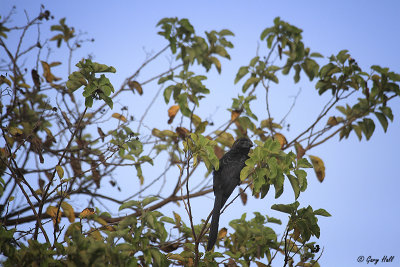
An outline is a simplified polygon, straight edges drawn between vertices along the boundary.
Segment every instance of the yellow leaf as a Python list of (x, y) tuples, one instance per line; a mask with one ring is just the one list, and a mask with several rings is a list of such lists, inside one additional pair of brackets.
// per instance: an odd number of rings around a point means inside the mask
[(276, 133), (274, 136), (274, 137), (278, 142), (279, 140), (280, 146), (281, 144), (281, 149), (287, 144), (287, 140), (286, 140), (285, 136), (279, 133)]
[(199, 154), (194, 154), (193, 157), (193, 167), (196, 167), (198, 163), (198, 159), (197, 155)]
[(301, 144), (296, 142), (295, 145), (295, 147), (297, 155), (297, 159), (301, 159), (304, 155), (306, 151), (305, 150), (302, 146)]
[(60, 62), (53, 62), (48, 65), (51, 67), (57, 66), (63, 64)]
[(175, 212), (173, 212), (174, 218), (175, 216), (175, 221), (177, 226), (180, 226), (181, 218), (179, 214)]
[(330, 116), (332, 117), (329, 117), (327, 124), (327, 125), (332, 126), (334, 126), (338, 124), (338, 122), (335, 116)]
[(221, 229), (218, 233), (218, 239), (220, 239), (224, 238), (227, 234), (227, 230), (225, 227)]
[(48, 128), (44, 128), (45, 131), (49, 137), (54, 138), (53, 134), (52, 133)]
[(94, 116), (94, 114), (92, 113), (86, 113), (84, 116), (84, 118), (93, 118)]
[(193, 123), (195, 126), (196, 127), (202, 122), (200, 117), (194, 114), (193, 113), (191, 119)]
[(168, 110), (168, 115), (169, 117), (168, 124), (171, 124), (174, 118), (179, 110), (179, 106), (178, 105), (175, 105), (171, 106)]
[(47, 62), (43, 61), (41, 61), (43, 70), (43, 75), (48, 83), (52, 83), (52, 82), (60, 80), (62, 78), (55, 77), (51, 72), (51, 67)]
[(182, 172), (182, 168), (178, 163), (177, 165), (180, 170), (180, 172)]
[(143, 90), (140, 84), (141, 83), (139, 83), (136, 81), (130, 81), (129, 80), (128, 85), (130, 88), (130, 89), (135, 90), (141, 95), (143, 94)]
[(99, 241), (103, 239), (99, 231), (98, 230), (94, 230), (94, 228), (92, 228), (90, 229), (90, 233), (89, 235), (94, 238), (94, 239)]
[(178, 135), (174, 132), (170, 130), (164, 130), (161, 132), (161, 136), (164, 137), (166, 136), (171, 137), (177, 137)]
[(64, 37), (63, 34), (58, 34), (54, 36), (50, 39), (50, 41), (59, 40), (57, 39), (62, 39)]
[(380, 76), (375, 74), (376, 75), (372, 75), (372, 77), (371, 77), (373, 81), (379, 82), (380, 78)]
[(318, 157), (310, 155), (309, 157), (310, 159), (316, 174), (319, 181), (322, 183), (325, 177), (325, 166), (323, 160)]
[(105, 225), (105, 230), (113, 232), (113, 231), (117, 231), (116, 230), (113, 226), (107, 225), (106, 227)]
[(92, 208), (85, 208), (79, 215), (80, 218), (84, 218), (94, 214), (94, 209)]
[(218, 137), (217, 136), (216, 141), (225, 146), (231, 147), (235, 141), (233, 137), (230, 133), (219, 131), (215, 131)]
[(59, 165), (57, 165), (56, 168), (57, 173), (59, 177), (59, 178), (63, 178), (64, 174), (64, 172), (63, 168)]
[(243, 189), (242, 188), (238, 188), (240, 189), (240, 195), (243, 205), (246, 205), (247, 201), (247, 195)]
[(51, 87), (55, 88), (56, 89), (63, 89), (64, 87), (64, 86), (60, 84), (50, 83)]
[(42, 189), (38, 189), (34, 191), (37, 195), (41, 195), (43, 193)]
[(294, 230), (293, 234), (292, 235), (292, 236), (294, 240), (298, 240), (298, 239), (300, 236), (300, 232), (299, 228), (296, 227)]
[(27, 89), (31, 88), (31, 86), (25, 83), (22, 83), (17, 85), (18, 87), (22, 87)]
[(153, 135), (160, 138), (164, 136), (161, 135), (161, 131), (159, 129), (155, 128), (153, 128), (152, 132), (152, 136)]
[(9, 129), (8, 129), (11, 135), (22, 135), (23, 133), (24, 132), (20, 129), (16, 127), (9, 127)]
[(61, 204), (61, 208), (62, 208), (64, 213), (68, 219), (70, 223), (73, 223), (75, 220), (75, 215), (74, 210), (71, 205), (66, 202), (62, 202)]
[(219, 60), (215, 57), (210, 57), (209, 59), (213, 62), (219, 73), (221, 73), (221, 64)]
[(273, 118), (268, 118), (270, 119), (262, 120), (260, 125), (262, 129), (263, 128), (267, 128), (270, 129), (271, 127), (274, 128), (273, 126), (274, 122), (273, 124)]
[(2, 157), (7, 157), (9, 155), (8, 151), (4, 148), (0, 148), (0, 153)]
[(235, 110), (234, 109), (231, 113), (231, 121), (235, 121), (239, 116), (241, 113), (241, 111)]
[(114, 113), (113, 112), (112, 117), (122, 121), (125, 122), (127, 122), (127, 119), (122, 115), (118, 113)]
[(50, 217), (51, 215), (54, 224), (56, 224), (56, 221), (57, 213), (58, 211), (58, 216), (57, 220), (58, 224), (60, 222), (62, 213), (60, 209), (59, 211), (58, 208), (53, 206), (48, 206), (46, 210), (46, 212)]
[(71, 236), (74, 231), (79, 231), (80, 233), (81, 229), (81, 226), (79, 222), (75, 223), (70, 224), (65, 233), (65, 235), (64, 239), (65, 241), (65, 237)]
[(11, 87), (11, 83), (9, 79), (5, 78), (7, 77), (3, 75), (0, 75), (0, 85), (4, 83), (5, 83)]
[(66, 113), (65, 112), (61, 112), (62, 115), (68, 126), (69, 127), (70, 127), (71, 129), (72, 125)]
[(94, 220), (104, 226), (108, 225), (108, 223), (103, 219), (99, 217), (95, 218)]
[(167, 254), (167, 258), (169, 259), (181, 261), (185, 261), (185, 257), (184, 259), (181, 255), (177, 254), (169, 254), (171, 253)]
[(267, 267), (267, 265), (265, 265), (265, 264), (258, 261), (255, 261), (255, 262), (257, 266), (258, 267)]

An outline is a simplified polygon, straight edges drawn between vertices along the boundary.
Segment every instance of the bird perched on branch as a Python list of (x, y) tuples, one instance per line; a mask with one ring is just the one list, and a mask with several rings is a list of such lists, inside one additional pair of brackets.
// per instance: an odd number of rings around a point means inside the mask
[(240, 172), (245, 166), (245, 161), (249, 158), (248, 153), (253, 144), (250, 139), (246, 137), (243, 137), (236, 140), (231, 149), (219, 160), (219, 169), (213, 172), (213, 188), (215, 199), (212, 218), (211, 222), (209, 238), (207, 246), (207, 251), (211, 250), (216, 242), (218, 231), (220, 211), (235, 188), (236, 186), (240, 184)]

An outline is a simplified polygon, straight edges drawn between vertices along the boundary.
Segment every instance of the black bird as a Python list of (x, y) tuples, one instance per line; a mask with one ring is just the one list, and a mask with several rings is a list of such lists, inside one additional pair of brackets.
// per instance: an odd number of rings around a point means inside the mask
[(250, 139), (246, 137), (243, 137), (236, 140), (231, 149), (219, 160), (219, 169), (213, 172), (213, 188), (215, 199), (212, 218), (211, 222), (209, 238), (207, 246), (207, 251), (211, 250), (216, 242), (218, 231), (220, 211), (237, 185), (240, 185), (240, 172), (245, 166), (245, 161), (249, 158), (248, 153), (253, 144)]

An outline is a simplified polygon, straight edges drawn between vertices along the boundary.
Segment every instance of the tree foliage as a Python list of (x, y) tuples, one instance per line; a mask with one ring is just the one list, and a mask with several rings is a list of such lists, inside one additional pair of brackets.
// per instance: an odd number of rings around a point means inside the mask
[[(216, 126), (196, 112), (202, 101), (210, 92), (205, 83), (209, 71), (221, 72), (223, 60), (229, 60), (235, 34), (226, 29), (198, 34), (188, 19), (164, 18), (158, 22), (159, 35), (167, 45), (151, 56), (117, 88), (108, 79), (119, 70), (106, 64), (95, 62), (89, 57), (77, 61), (73, 69), (72, 54), (86, 42), (63, 18), (56, 22), (49, 11), (42, 8), (39, 15), (21, 25), (12, 25), (13, 12), (0, 18), (1, 75), (1, 105), (0, 181), (1, 211), (0, 243), (4, 266), (70, 265), (159, 266), (175, 265), (198, 266), (216, 266), (222, 262), (230, 266), (257, 264), (261, 266), (279, 265), (317, 266), (321, 252), (315, 238), (321, 237), (317, 216), (331, 216), (325, 209), (301, 206), (297, 199), (307, 188), (307, 168), (313, 168), (321, 183), (326, 175), (322, 158), (308, 154), (311, 149), (336, 136), (346, 139), (353, 131), (361, 141), (363, 135), (368, 141), (374, 133), (376, 123), (380, 124), (386, 133), (393, 116), (390, 106), (392, 100), (400, 95), (399, 85), (400, 75), (376, 64), (368, 70), (362, 70), (346, 49), (327, 57), (308, 48), (303, 42), (301, 29), (277, 18), (260, 35), (261, 41), (266, 43), (266, 48), (249, 61), (248, 65), (239, 67), (234, 82), (241, 85), (242, 91), (227, 109), (225, 123)], [(283, 194), (285, 181), (289, 182), (294, 193), (294, 202), (290, 204), (273, 204), (271, 209), (287, 214), (287, 222), (256, 212), (251, 219), (245, 215), (230, 222), (231, 234), (224, 227), (219, 233), (216, 251), (204, 253), (210, 216), (199, 221), (194, 221), (191, 200), (211, 193), (210, 173), (220, 165), (218, 159), (240, 136), (251, 136), (256, 144), (241, 174), (244, 187), (223, 210), (240, 197), (245, 205), (248, 191), (255, 197), (263, 199), (274, 188), (276, 200)], [(329, 95), (329, 99), (311, 124), (296, 131), (296, 137), (288, 141), (282, 130), (286, 116), (280, 122), (274, 119), (269, 108), (269, 93), (282, 77), (289, 75), (295, 83), (306, 77), (319, 95)], [(147, 113), (155, 101), (148, 102), (144, 115), (132, 114), (129, 104), (117, 97), (134, 93), (139, 99), (149, 86), (158, 87), (168, 108), (169, 128), (161, 129), (145, 123)], [(115, 173), (124, 166), (134, 171), (142, 187), (124, 201), (110, 194), (99, 193), (99, 189), (109, 186), (121, 191)], [(169, 52), (173, 55), (173, 61), (168, 69), (145, 80), (140, 80), (139, 75), (147, 66)], [(163, 214), (162, 207), (172, 203), (183, 204), (186, 213)], [(54, 36), (41, 37), (38, 30), (37, 40), (24, 38), (27, 32), (48, 27)], [(267, 110), (262, 114), (254, 114), (252, 107), (264, 100)], [(206, 183), (190, 180), (194, 173), (206, 171)], [(54, 71), (60, 64), (68, 70), (61, 78), (55, 76)], [(7, 41), (10, 34), (18, 34), (18, 43), (15, 47)], [(156, 183), (162, 176), (167, 176), (172, 188)], [(51, 47), (54, 55), (47, 57), (43, 55), (44, 47)], [(114, 104), (117, 100), (124, 105), (120, 113), (115, 111)], [(274, 229), (283, 222), (286, 226), (283, 233), (276, 233)], [(133, 130), (133, 120), (139, 117), (138, 128)], [(283, 255), (283, 262), (276, 263), (278, 253)], [(68, 55), (62, 54), (62, 46), (67, 47)], [(348, 98), (353, 95), (357, 97), (355, 104)], [(86, 203), (77, 210), (76, 202)], [(149, 174), (159, 172), (158, 179)], [(109, 208), (102, 206), (103, 201), (107, 201)], [(267, 98), (257, 98), (265, 93)]]

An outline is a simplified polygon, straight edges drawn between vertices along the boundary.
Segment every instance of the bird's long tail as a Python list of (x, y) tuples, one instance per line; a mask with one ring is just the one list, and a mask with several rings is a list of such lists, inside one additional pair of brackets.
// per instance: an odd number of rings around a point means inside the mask
[(215, 198), (213, 212), (210, 229), (209, 238), (207, 246), (207, 251), (211, 250), (213, 247), (216, 241), (218, 232), (219, 224), (220, 211), (222, 203), (222, 196), (218, 196), (218, 194)]

